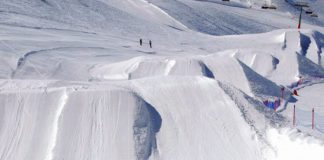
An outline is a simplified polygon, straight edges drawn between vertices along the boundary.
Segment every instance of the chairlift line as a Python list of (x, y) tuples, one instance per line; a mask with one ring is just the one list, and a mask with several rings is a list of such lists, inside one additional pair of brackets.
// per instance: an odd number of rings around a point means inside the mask
[(318, 15), (314, 13), (309, 16), (317, 18), (318, 16)]
[(266, 5), (262, 5), (262, 7), (260, 8), (264, 9), (268, 9), (270, 8)]
[(307, 14), (312, 14), (314, 12), (312, 10), (308, 9), (304, 12)]
[[(301, 11), (300, 13), (300, 17), (301, 18), (301, 14), (302, 14), (303, 6), (304, 8), (308, 8), (310, 7), (308, 3), (306, 2), (298, 1), (300, 2), (295, 2), (293, 5), (297, 7), (300, 7)], [(305, 13), (309, 15), (311, 16), (309, 17), (313, 17), (317, 18), (318, 16), (319, 15), (315, 14), (313, 10), (309, 9), (308, 9), (304, 11), (306, 12)], [(299, 24), (300, 23), (301, 20), (301, 19), (299, 20)], [(285, 1), (289, 3), (287, 0)], [(298, 25), (301, 26), (299, 25), (301, 24)]]
[(294, 5), (298, 7), (309, 7), (308, 3), (306, 2), (296, 2)]
[(272, 5), (271, 6), (270, 4), (269, 9), (277, 9), (276, 6)]
[(276, 9), (278, 8), (274, 5), (273, 5), (271, 1), (268, 1), (268, 4), (267, 1), (265, 1), (265, 2), (261, 7), (261, 9)]

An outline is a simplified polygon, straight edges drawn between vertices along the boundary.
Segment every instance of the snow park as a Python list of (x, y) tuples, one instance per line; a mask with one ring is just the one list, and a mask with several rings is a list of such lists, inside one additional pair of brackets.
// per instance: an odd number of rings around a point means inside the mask
[(324, 160), (324, 49), (324, 0), (0, 0), (0, 160)]

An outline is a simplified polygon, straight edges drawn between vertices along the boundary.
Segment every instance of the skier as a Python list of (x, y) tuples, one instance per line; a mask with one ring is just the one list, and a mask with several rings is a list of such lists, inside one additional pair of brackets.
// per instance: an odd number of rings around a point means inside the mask
[(150, 39), (149, 42), (150, 48), (152, 48), (152, 41)]
[(142, 42), (143, 44), (141, 37), (140, 39), (139, 43), (140, 41), (140, 46), (142, 46)]
[(278, 98), (279, 99), (275, 100), (274, 110), (276, 111), (280, 106), (280, 99)]
[(302, 76), (299, 76), (299, 79), (297, 83), (297, 86), (302, 84)]

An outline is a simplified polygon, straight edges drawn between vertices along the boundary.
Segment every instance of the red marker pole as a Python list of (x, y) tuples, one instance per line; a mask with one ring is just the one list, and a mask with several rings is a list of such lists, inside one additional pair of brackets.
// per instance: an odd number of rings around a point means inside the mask
[(302, 6), (300, 10), (299, 22), (298, 23), (298, 27), (296, 28), (300, 29), (301, 28), (301, 24), (302, 14)]
[(296, 123), (295, 110), (295, 106), (294, 104), (293, 117), (293, 125), (295, 128)]
[(314, 107), (312, 110), (312, 129), (314, 129)]
[(282, 87), (281, 90), (281, 97), (283, 101), (284, 99), (284, 89), (286, 88)]

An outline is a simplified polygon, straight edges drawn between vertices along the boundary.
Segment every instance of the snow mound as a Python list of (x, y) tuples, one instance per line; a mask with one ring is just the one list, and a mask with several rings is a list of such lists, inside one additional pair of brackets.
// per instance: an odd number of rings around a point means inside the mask
[(104, 89), (93, 88), (85, 89), (81, 87), (55, 88), (49, 88), (45, 91), (41, 89), (25, 89), (18, 92), (3, 91), (0, 95), (1, 103), (0, 136), (1, 143), (6, 144), (1, 146), (0, 150), (4, 159), (31, 159), (40, 160), (44, 159), (48, 160), (55, 159), (104, 159), (108, 158), (117, 159), (133, 159), (135, 156), (138, 159), (147, 159), (156, 147), (155, 136), (161, 126), (162, 121), (159, 115), (153, 107), (135, 94), (127, 90), (112, 86), (105, 86)]
[(147, 77), (175, 75), (180, 76), (195, 76), (200, 75), (205, 76), (210, 78), (214, 78), (212, 71), (202, 61), (194, 57), (190, 58), (168, 57), (170, 58), (156, 57), (146, 57), (136, 57), (129, 60), (110, 64), (102, 64), (94, 66), (90, 71), (90, 73), (93, 77), (93, 79), (102, 80), (126, 80), (143, 78)]
[[(246, 123), (241, 112), (235, 105), (228, 95), (223, 91), (215, 80), (204, 77), (156, 77), (140, 79), (134, 81), (130, 81), (132, 88), (148, 102), (153, 105), (160, 114), (163, 121), (162, 127), (157, 135), (157, 141), (158, 151), (153, 155), (152, 159), (202, 159), (206, 158), (217, 159), (239, 158), (248, 159), (261, 159), (262, 151), (258, 146), (264, 143), (258, 141), (254, 131), (249, 130), (250, 124)], [(233, 143), (238, 139), (242, 143)], [(241, 133), (235, 131), (244, 129)], [(155, 82), (159, 79), (159, 83)], [(190, 146), (198, 146), (198, 148)], [(250, 138), (243, 138), (245, 136)]]

